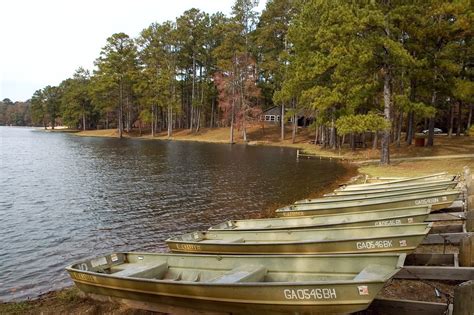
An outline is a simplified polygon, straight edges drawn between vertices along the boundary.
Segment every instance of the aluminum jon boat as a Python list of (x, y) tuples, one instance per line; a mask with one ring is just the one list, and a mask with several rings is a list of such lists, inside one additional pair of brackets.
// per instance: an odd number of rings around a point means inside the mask
[(408, 185), (408, 184), (398, 187), (391, 187), (383, 188), (373, 187), (369, 189), (361, 190), (336, 190), (332, 193), (325, 194), (324, 196), (347, 195), (363, 195), (376, 194), (388, 192), (419, 192), (424, 191), (428, 189), (437, 188), (441, 190), (444, 189), (446, 190), (455, 188), (458, 185), (459, 181), (447, 180), (443, 180), (445, 181), (431, 182), (422, 185), (417, 183), (417, 184)]
[(408, 185), (421, 185), (430, 184), (446, 180), (455, 181), (458, 179), (458, 176), (447, 176), (436, 178), (431, 178), (424, 176), (423, 177), (413, 178), (408, 178), (390, 181), (372, 183), (362, 184), (352, 184), (344, 185), (336, 190), (359, 190), (379, 188), (402, 187)]
[(354, 227), (315, 229), (271, 230), (245, 231), (198, 231), (167, 239), (166, 242), (170, 250), (174, 252), (185, 252), (223, 254), (341, 254), (364, 253), (397, 252), (409, 253), (415, 249), (429, 232), (432, 224), (419, 223), (411, 224), (388, 226)]
[(441, 173), (437, 173), (424, 175), (413, 177), (376, 177), (366, 176), (364, 180), (366, 181), (360, 185), (362, 185), (375, 184), (389, 182), (389, 183), (399, 181), (407, 182), (408, 181), (415, 182), (413, 181), (421, 182), (419, 181), (431, 180), (435, 180), (445, 178), (451, 176), (446, 172), (439, 172)]
[(327, 313), (350, 313), (366, 309), (386, 282), (402, 268), (405, 258), (404, 254), (373, 255), (301, 256), (233, 256), (136, 253), (116, 253), (92, 259), (81, 261), (66, 268), (75, 285), (85, 293), (101, 295), (122, 299), (142, 302), (147, 305), (169, 305), (180, 308), (190, 308), (208, 311), (233, 312), (231, 314), (272, 313), (292, 312), (302, 314)]
[(324, 215), (293, 217), (287, 217), (243, 220), (230, 220), (211, 227), (209, 230), (231, 230), (235, 231), (252, 230), (269, 230), (292, 229), (324, 228), (329, 227), (337, 227), (395, 225), (415, 223), (423, 223), (431, 210), (431, 206), (420, 206), (418, 207), (411, 207), (383, 210), (379, 210), (341, 214)]
[(460, 190), (454, 190), (431, 193), (421, 193), (417, 195), (406, 196), (404, 197), (400, 195), (389, 197), (353, 200), (345, 200), (322, 203), (316, 203), (296, 204), (280, 208), (276, 210), (276, 216), (303, 216), (329, 214), (368, 211), (383, 209), (420, 206), (423, 205), (431, 205), (433, 211), (445, 208), (451, 205), (459, 196), (461, 192)]
[(369, 200), (399, 196), (402, 198), (406, 198), (412, 196), (419, 196), (423, 194), (430, 193), (440, 193), (452, 191), (454, 190), (450, 189), (445, 189), (433, 188), (424, 190), (412, 192), (405, 192), (407, 191), (399, 192), (400, 191), (392, 192), (392, 191), (380, 193), (368, 194), (346, 195), (341, 195), (327, 196), (319, 198), (298, 200), (293, 204), (310, 204), (331, 203), (335, 201), (341, 201), (362, 200), (360, 199)]

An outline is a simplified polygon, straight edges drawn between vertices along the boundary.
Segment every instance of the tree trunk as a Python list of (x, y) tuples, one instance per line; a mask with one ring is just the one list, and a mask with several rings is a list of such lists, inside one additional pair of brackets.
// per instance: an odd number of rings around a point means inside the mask
[(372, 148), (373, 150), (377, 149), (378, 137), (378, 131), (376, 131), (374, 132), (373, 143)]
[(411, 145), (413, 140), (414, 134), (414, 115), (415, 115), (413, 111), (410, 111), (408, 119), (408, 126), (407, 130), (406, 141), (408, 145)]
[(323, 126), (321, 126), (321, 139), (320, 143), (323, 149), (324, 147), (325, 149), (326, 143), (326, 131), (325, 133), (326, 128)]
[(297, 122), (297, 116), (295, 113), (293, 116), (293, 121), (292, 138), (292, 143), (295, 143), (296, 139)]
[(131, 127), (131, 114), (129, 101), (129, 97), (127, 95), (126, 100), (126, 105), (127, 113), (126, 118), (127, 116), (126, 125), (126, 129), (127, 133), (130, 133)]
[(319, 133), (320, 129), (319, 126), (316, 125), (315, 132), (315, 137), (314, 144), (317, 145), (318, 143), (319, 137), (320, 131)]
[(355, 137), (354, 133), (350, 133), (350, 146), (352, 151), (355, 151)]
[[(434, 142), (434, 129), (435, 117), (430, 117), (429, 119), (429, 123), (428, 130), (429, 130), (427, 144), (425, 145), (429, 147), (433, 146)], [(436, 102), (437, 93), (435, 90), (432, 95), (431, 105), (434, 106), (435, 106)]]
[(235, 88), (233, 83), (232, 85), (232, 99), (231, 112), (231, 116), (230, 135), (230, 144), (233, 144), (234, 142), (234, 120), (235, 110), (234, 112), (235, 104)]
[(397, 147), (400, 147), (401, 143), (401, 133), (403, 122), (403, 113), (404, 112), (400, 111), (399, 116), (399, 121), (398, 125), (396, 141), (397, 143)]
[(469, 106), (469, 111), (467, 123), (467, 126), (465, 134), (466, 135), (468, 134), (471, 127), (472, 118), (473, 106), (471, 103)]
[(123, 85), (122, 80), (120, 80), (119, 87), (119, 101), (118, 122), (118, 126), (119, 138), (121, 139), (123, 136)]
[(281, 140), (283, 141), (285, 138), (285, 129), (284, 131), (285, 125), (285, 108), (284, 103), (282, 103), (281, 110), (280, 122), (281, 126)]
[(433, 146), (434, 144), (434, 127), (435, 121), (434, 117), (430, 117), (432, 118), (429, 118), (428, 129), (429, 130), (427, 143), (426, 146), (429, 147)]
[(172, 108), (169, 104), (168, 106), (168, 117), (167, 132), (167, 136), (169, 139), (172, 135), (173, 121), (173, 115)]
[(83, 129), (85, 132), (86, 128), (86, 116), (85, 111), (85, 107), (83, 104), (82, 120)]
[(454, 108), (453, 104), (451, 104), (450, 113), (450, 119), (448, 133), (448, 137), (452, 137), (454, 122)]
[(332, 149), (335, 149), (336, 147), (336, 136), (335, 121), (334, 123), (335, 117), (335, 107), (332, 107), (331, 114), (331, 120), (330, 135), (329, 144)]
[[(384, 88), (383, 92), (384, 100), (384, 117), (389, 123), (391, 120), (391, 74), (389, 69), (385, 67), (384, 72)], [(386, 165), (390, 164), (390, 153), (389, 149), (390, 143), (390, 129), (383, 131), (381, 146), (381, 159), (380, 161), (382, 165)]]
[(210, 124), (210, 128), (213, 128), (214, 126), (214, 114), (215, 98), (213, 97), (211, 101), (211, 111)]
[(460, 136), (461, 135), (462, 121), (462, 104), (461, 100), (458, 104), (458, 112), (457, 123), (457, 127), (456, 136)]
[(196, 133), (199, 132), (200, 126), (200, 121), (201, 113), (199, 108), (197, 108), (196, 111), (197, 118), (196, 127)]
[(151, 118), (151, 133), (152, 137), (155, 137), (155, 105), (152, 105)]

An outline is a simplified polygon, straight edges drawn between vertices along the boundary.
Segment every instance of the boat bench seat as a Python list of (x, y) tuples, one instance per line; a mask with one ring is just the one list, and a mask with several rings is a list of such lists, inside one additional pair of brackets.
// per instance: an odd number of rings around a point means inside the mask
[(373, 264), (369, 264), (363, 269), (357, 275), (353, 280), (373, 280), (380, 279), (381, 275), (389, 273), (392, 269), (392, 267), (385, 265)]
[(114, 276), (129, 277), (152, 278), (160, 278), (168, 269), (168, 263), (131, 263), (127, 265), (126, 269), (113, 273)]
[(227, 283), (248, 282), (261, 282), (264, 278), (267, 271), (265, 267), (261, 265), (242, 265), (235, 268), (211, 280), (212, 283)]
[(212, 239), (206, 240), (201, 241), (200, 243), (243, 243), (244, 241), (244, 239), (242, 238), (230, 238), (232, 239), (216, 240)]

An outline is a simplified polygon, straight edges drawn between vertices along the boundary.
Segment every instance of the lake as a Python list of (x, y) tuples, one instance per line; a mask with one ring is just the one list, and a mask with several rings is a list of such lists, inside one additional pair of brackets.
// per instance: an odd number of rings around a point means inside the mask
[(252, 217), (266, 210), (291, 203), (324, 188), (347, 171), (338, 162), (323, 160), (296, 160), (296, 150), (287, 148), (166, 141), (77, 137), (71, 134), (46, 132), (25, 128), (0, 127), (0, 301), (18, 300), (35, 297), (46, 292), (59, 289), (71, 284), (64, 270), (67, 265), (81, 259), (115, 251), (166, 251), (164, 240), (171, 236), (208, 227), (226, 220)]

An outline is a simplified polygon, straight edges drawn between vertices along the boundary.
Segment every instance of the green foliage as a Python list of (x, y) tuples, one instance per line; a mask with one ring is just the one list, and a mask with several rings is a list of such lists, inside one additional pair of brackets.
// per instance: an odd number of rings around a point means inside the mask
[(472, 9), (470, 0), (449, 1), (433, 0), (409, 2), (405, 1), (283, 0), (269, 0), (260, 16), (255, 11), (257, 0), (235, 0), (230, 17), (221, 13), (209, 14), (193, 8), (186, 11), (174, 20), (148, 25), (135, 40), (122, 32), (108, 38), (95, 63), (97, 68), (92, 74), (82, 69), (56, 87), (49, 86), (34, 93), (30, 108), (21, 106), (6, 98), (0, 105), (0, 122), (26, 123), (31, 118), (36, 124), (49, 125), (61, 120), (71, 126), (104, 124), (110, 120), (115, 127), (126, 116), (130, 123), (137, 121), (163, 126), (171, 120), (183, 127), (219, 120), (226, 122), (234, 105), (237, 121), (257, 112), (258, 106), (269, 107), (274, 103), (296, 106), (288, 115), (303, 112), (317, 113), (314, 123), (326, 126), (337, 118), (339, 133), (388, 130), (387, 123), (373, 112), (393, 113), (402, 118), (404, 113), (413, 113), (415, 123), (422, 118), (431, 118), (444, 114), (448, 106), (460, 102), (464, 109), (473, 102), (473, 70), (472, 66), (473, 44)]
[(349, 115), (343, 116), (336, 120), (336, 126), (338, 135), (344, 135), (352, 133), (374, 132), (387, 130), (391, 128), (390, 122), (385, 119), (381, 116), (371, 113), (364, 115)]

